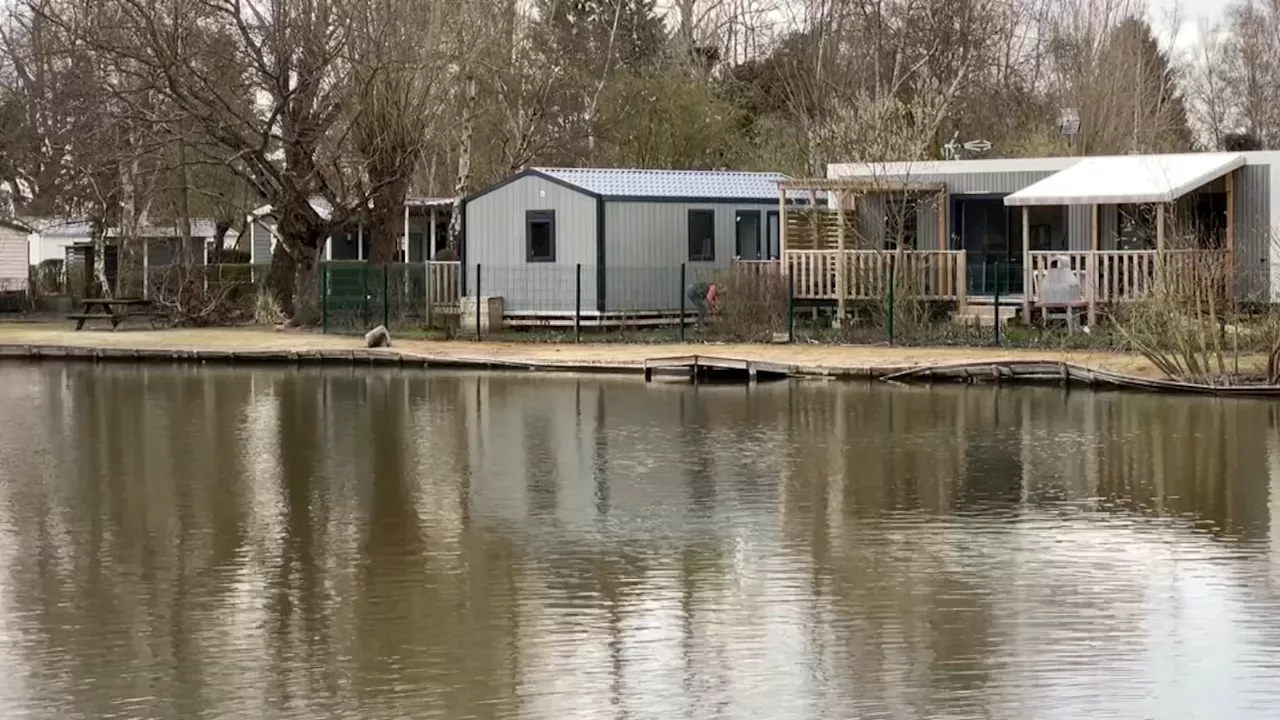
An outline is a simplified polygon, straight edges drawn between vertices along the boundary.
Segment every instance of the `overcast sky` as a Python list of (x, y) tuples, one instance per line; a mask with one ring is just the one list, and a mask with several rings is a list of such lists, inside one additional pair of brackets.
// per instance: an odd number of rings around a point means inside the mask
[(1150, 21), (1167, 42), (1171, 33), (1170, 19), (1176, 13), (1180, 15), (1181, 27), (1176, 40), (1176, 46), (1183, 48), (1196, 42), (1199, 36), (1199, 28), (1205, 21), (1217, 22), (1222, 20), (1225, 6), (1229, 5), (1231, 0), (1149, 0), (1151, 8)]

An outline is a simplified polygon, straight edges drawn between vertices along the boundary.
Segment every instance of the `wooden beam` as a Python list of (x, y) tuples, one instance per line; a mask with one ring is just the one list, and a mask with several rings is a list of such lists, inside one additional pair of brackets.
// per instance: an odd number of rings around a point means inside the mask
[(1236, 260), (1235, 221), (1235, 170), (1226, 175), (1226, 235), (1225, 239), (1228, 263), (1227, 279), (1228, 285), (1228, 299), (1235, 300)]
[(1088, 303), (1087, 320), (1090, 331), (1096, 324), (1097, 312), (1098, 259), (1100, 227), (1100, 214), (1099, 205), (1091, 204), (1090, 243), (1091, 253), (1086, 259), (1086, 298)]
[(405, 203), (403, 209), (403, 221), (401, 245), (403, 255), (400, 262), (408, 263), (410, 256), (409, 240), (410, 230), (410, 211), (408, 203)]
[(433, 205), (430, 210), (429, 219), (430, 224), (429, 231), (429, 237), (426, 260), (432, 260), (434, 256), (437, 240), (437, 210)]
[(1090, 249), (1094, 252), (1098, 252), (1100, 248), (1100, 214), (1099, 205), (1095, 204), (1091, 206), (1091, 223), (1090, 227), (1091, 235), (1091, 242)]
[(947, 190), (943, 189), (939, 194), (938, 222), (939, 230), (939, 244), (938, 249), (942, 251), (948, 250), (949, 230), (948, 226), (949, 214), (948, 209), (949, 201), (949, 196)]
[(836, 190), (835, 195), (837, 210), (837, 261), (836, 266), (837, 274), (836, 283), (837, 305), (836, 328), (843, 328), (846, 316), (847, 272), (845, 213), (845, 190)]
[[(1024, 275), (1023, 300), (1022, 306), (1023, 322), (1030, 326), (1031, 318), (1031, 304), (1033, 288), (1030, 249), (1030, 206), (1022, 206), (1022, 235)], [(996, 317), (995, 322), (999, 323), (999, 308), (996, 308)]]
[(1165, 248), (1165, 203), (1159, 203), (1157, 206), (1157, 250), (1162, 253)]
[(781, 270), (784, 275), (789, 275), (789, 267), (786, 256), (787, 250), (787, 192), (785, 188), (779, 187), (779, 261), (781, 264)]

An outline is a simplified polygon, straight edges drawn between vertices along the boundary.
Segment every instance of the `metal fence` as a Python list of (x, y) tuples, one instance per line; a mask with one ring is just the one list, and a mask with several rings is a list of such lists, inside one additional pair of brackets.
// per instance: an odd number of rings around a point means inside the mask
[[(324, 332), (360, 334), (381, 323), (394, 330), (467, 338), (506, 338), (530, 340), (769, 342), (779, 341), (927, 345), (1041, 345), (1062, 342), (1091, 347), (1113, 346), (1120, 341), (1106, 327), (1119, 308), (1107, 306), (1096, 331), (1061, 340), (1066, 327), (1026, 327), (1009, 320), (1020, 297), (1010, 277), (1013, 268), (991, 266), (971, 279), (974, 289), (965, 308), (919, 294), (912, 284), (885, 277), (882, 296), (847, 301), (844, 318), (837, 318), (834, 302), (798, 299), (790, 276), (779, 272), (775, 264), (739, 263), (726, 267), (686, 264), (663, 267), (600, 267), (592, 265), (461, 265), (455, 261), (383, 265), (337, 260), (323, 264), (319, 278)], [(150, 268), (147, 294), (191, 325), (278, 321), (282, 313), (267, 285), (270, 265), (226, 265)], [(1254, 298), (1264, 306), (1269, 295), (1270, 269), (1265, 266), (1255, 273), (1237, 274), (1236, 295), (1242, 306)], [(713, 284), (718, 292), (717, 307), (709, 306), (706, 294)]]
[(460, 284), (458, 264), (441, 262), (376, 265), (363, 262), (324, 262), (321, 273), (321, 291), (322, 325), (324, 332), (347, 333), (362, 333), (380, 324), (392, 329), (456, 328), (460, 318)]

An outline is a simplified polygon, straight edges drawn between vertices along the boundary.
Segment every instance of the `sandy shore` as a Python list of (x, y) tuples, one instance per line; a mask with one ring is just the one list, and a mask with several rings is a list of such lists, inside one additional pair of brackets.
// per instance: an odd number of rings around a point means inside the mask
[[(866, 376), (909, 367), (968, 361), (995, 361), (1007, 359), (1064, 361), (1099, 369), (1150, 377), (1162, 375), (1147, 360), (1133, 354), (985, 348), (910, 348), (879, 346), (691, 344), (621, 344), (611, 343), (545, 344), (500, 342), (399, 340), (389, 352), (416, 359), (473, 363), (502, 363), (583, 369), (639, 369), (646, 359), (693, 354), (730, 357), (794, 366), (799, 371), (813, 374)], [(21, 348), (75, 348), (113, 350), (261, 353), (268, 352), (340, 352), (364, 348), (362, 338), (295, 331), (287, 333), (270, 328), (226, 328), (161, 330), (137, 329), (73, 331), (68, 323), (0, 323), (0, 347), (11, 351)]]

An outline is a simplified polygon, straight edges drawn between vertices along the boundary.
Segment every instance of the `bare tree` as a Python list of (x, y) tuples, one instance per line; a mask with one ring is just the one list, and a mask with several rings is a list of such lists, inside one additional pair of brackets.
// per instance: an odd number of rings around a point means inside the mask
[(445, 128), (444, 114), (459, 67), (470, 63), (457, 35), (464, 13), (459, 5), (418, 0), (369, 0), (360, 6), (352, 52), (354, 87), (349, 110), (354, 114), (353, 140), (363, 166), (363, 172), (372, 201), (370, 216), (371, 242), (370, 260), (383, 264), (393, 259), (403, 230), (401, 211), (410, 183), (432, 138)]
[(146, 90), (159, 96), (183, 118), (196, 122), (220, 150), (220, 160), (247, 180), (274, 208), (278, 223), (280, 260), (291, 267), (292, 320), (307, 325), (319, 319), (319, 252), (331, 231), (362, 211), (375, 188), (364, 187), (344, 148), (352, 130), (350, 41), (353, 34), (353, 4), (336, 0), (270, 0), (261, 4), (230, 0), (108, 0), (103, 4), (115, 13), (120, 30), (104, 37), (81, 33), (79, 37), (123, 64), (138, 68), (138, 77), (155, 80)]

